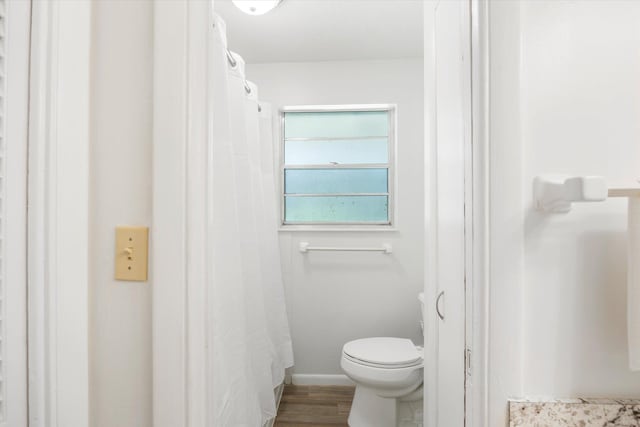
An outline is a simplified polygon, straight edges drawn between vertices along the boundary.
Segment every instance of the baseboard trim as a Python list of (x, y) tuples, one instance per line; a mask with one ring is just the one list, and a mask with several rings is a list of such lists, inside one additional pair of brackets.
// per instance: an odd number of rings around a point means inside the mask
[(311, 374), (292, 374), (292, 384), (297, 385), (321, 385), (328, 386), (332, 385), (343, 386), (351, 386), (356, 385), (345, 375), (333, 375)]

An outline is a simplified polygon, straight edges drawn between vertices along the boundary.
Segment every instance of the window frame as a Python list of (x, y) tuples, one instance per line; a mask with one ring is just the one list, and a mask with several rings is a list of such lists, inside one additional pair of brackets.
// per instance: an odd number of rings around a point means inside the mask
[[(397, 109), (397, 104), (346, 104), (344, 105), (318, 105), (286, 106), (279, 109), (279, 148), (278, 153), (279, 159), (280, 231), (379, 231), (395, 231), (397, 211), (396, 200), (397, 189), (396, 170)], [(388, 198), (388, 221), (380, 222), (286, 222), (285, 217), (285, 202), (286, 198), (285, 187), (285, 173), (287, 169), (333, 169), (331, 168), (348, 169), (386, 168), (388, 172), (387, 182), (388, 186), (386, 194)], [(285, 147), (286, 141), (284, 129), (286, 113), (372, 112), (375, 111), (386, 111), (388, 115), (388, 132), (387, 139), (388, 159), (387, 163), (371, 164), (345, 164), (333, 165), (327, 164), (291, 165), (287, 166), (285, 162)], [(349, 195), (346, 193), (336, 193), (336, 195)]]

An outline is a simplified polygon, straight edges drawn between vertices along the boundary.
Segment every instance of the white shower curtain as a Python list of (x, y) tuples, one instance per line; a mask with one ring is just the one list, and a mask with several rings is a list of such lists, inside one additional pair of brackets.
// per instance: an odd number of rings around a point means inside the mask
[(268, 105), (258, 102), (256, 86), (249, 82), (245, 83), (244, 62), (238, 54), (232, 54), (236, 65), (232, 66), (227, 57), (227, 46), (224, 20), (215, 17), (211, 57), (211, 86), (212, 136), (208, 152), (208, 257), (210, 261), (208, 276), (208, 346), (209, 350), (207, 391), (209, 425), (219, 427), (247, 426), (259, 427), (276, 415), (274, 388), (283, 382), (285, 369), (294, 363), (286, 311), (278, 245), (275, 182), (273, 163), (272, 122)]

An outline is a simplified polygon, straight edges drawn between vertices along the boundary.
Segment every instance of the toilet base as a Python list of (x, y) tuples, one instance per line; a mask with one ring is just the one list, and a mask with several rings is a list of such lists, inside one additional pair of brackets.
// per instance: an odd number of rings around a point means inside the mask
[(398, 401), (396, 411), (397, 415), (396, 427), (423, 427), (423, 400), (421, 399), (416, 401)]
[(351, 427), (422, 427), (423, 423), (422, 408), (423, 404), (422, 393), (422, 386), (411, 395), (401, 399), (379, 397), (373, 390), (361, 386), (357, 386), (355, 392), (354, 398), (347, 424)]
[(361, 386), (357, 386), (347, 424), (351, 427), (388, 427), (396, 425), (396, 399), (390, 398), (384, 398), (377, 395), (371, 390)]

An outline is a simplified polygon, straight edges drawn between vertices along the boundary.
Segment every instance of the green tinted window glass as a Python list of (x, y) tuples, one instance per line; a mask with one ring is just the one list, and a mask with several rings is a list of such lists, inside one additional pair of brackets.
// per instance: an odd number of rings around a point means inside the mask
[(285, 143), (285, 163), (289, 165), (308, 165), (329, 164), (333, 163), (342, 164), (379, 164), (388, 162), (388, 138), (369, 138), (367, 139), (337, 140), (287, 140)]
[(334, 112), (286, 112), (284, 116), (284, 133), (285, 139), (296, 138), (346, 138), (387, 136), (389, 131), (389, 111), (336, 111)]
[(388, 196), (300, 196), (298, 197), (285, 197), (286, 222), (293, 223), (361, 223), (365, 222), (378, 223), (388, 222)]
[(388, 184), (387, 173), (387, 169), (366, 169), (290, 169), (285, 171), (285, 194), (324, 194), (347, 193), (386, 193)]

